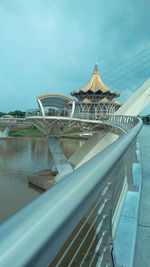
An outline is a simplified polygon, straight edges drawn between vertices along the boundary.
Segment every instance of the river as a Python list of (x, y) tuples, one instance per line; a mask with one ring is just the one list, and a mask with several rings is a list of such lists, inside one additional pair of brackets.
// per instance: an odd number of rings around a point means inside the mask
[[(50, 169), (53, 163), (52, 156), (48, 148), (47, 143), (45, 138), (21, 138), (17, 137), (13, 138), (0, 140), (0, 223), (15, 213), (40, 195), (43, 191), (37, 189), (29, 185), (28, 184), (27, 177), (33, 173), (47, 169)], [(61, 139), (61, 145), (63, 150), (65, 154), (68, 158), (82, 145), (83, 141), (76, 140), (70, 139)]]

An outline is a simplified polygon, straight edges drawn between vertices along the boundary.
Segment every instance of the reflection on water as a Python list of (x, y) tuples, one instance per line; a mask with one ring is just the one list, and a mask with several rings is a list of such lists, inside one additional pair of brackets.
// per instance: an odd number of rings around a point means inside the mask
[[(0, 222), (1, 222), (16, 212), (41, 194), (42, 191), (37, 190), (33, 187), (28, 186), (27, 178), (30, 174), (46, 169), (50, 169), (53, 163), (52, 156), (48, 148), (46, 140), (43, 138), (11, 138), (13, 139), (0, 140)], [(77, 140), (67, 139), (62, 139), (61, 142), (62, 147), (67, 157), (69, 157), (80, 147), (83, 142)]]

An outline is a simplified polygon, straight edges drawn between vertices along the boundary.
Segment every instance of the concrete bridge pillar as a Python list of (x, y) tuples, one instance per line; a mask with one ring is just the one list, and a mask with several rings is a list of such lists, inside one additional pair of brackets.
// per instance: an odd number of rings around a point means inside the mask
[(53, 170), (57, 170), (58, 172), (58, 173), (55, 178), (55, 182), (57, 182), (63, 178), (64, 178), (64, 176), (72, 172), (73, 170), (72, 166), (71, 165), (68, 161), (62, 150), (60, 146), (60, 142), (59, 138), (55, 137), (48, 137), (47, 139), (49, 148), (52, 154), (54, 161), (55, 166), (54, 164)]
[(4, 130), (5, 131), (0, 132), (0, 138), (8, 137), (9, 131), (10, 133), (11, 126), (6, 126)]

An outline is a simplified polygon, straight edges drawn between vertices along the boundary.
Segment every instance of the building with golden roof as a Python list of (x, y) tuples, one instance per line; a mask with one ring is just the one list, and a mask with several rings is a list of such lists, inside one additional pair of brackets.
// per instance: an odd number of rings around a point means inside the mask
[(118, 100), (112, 101), (115, 98), (120, 96), (119, 92), (115, 92), (110, 89), (102, 82), (98, 69), (98, 64), (95, 64), (94, 70), (92, 76), (90, 80), (85, 86), (80, 89), (71, 92), (71, 96), (77, 98), (78, 108), (78, 112), (80, 113), (84, 112), (89, 112), (97, 114), (103, 114), (114, 113), (121, 105)]

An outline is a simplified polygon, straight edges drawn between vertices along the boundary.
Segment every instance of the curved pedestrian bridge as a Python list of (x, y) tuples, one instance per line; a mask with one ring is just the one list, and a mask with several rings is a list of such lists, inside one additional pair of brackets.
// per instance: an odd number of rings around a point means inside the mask
[[(39, 110), (27, 113), (27, 120), (33, 123), (38, 128), (45, 133), (48, 139), (48, 144), (52, 152), (56, 166), (59, 175), (54, 186), (2, 224), (0, 228), (0, 238), (1, 242), (0, 251), (0, 266), (52, 266), (89, 266), (116, 267), (120, 266), (129, 267), (133, 266), (135, 248), (137, 221), (141, 180), (140, 150), (140, 146), (136, 139), (142, 127), (142, 120), (136, 116), (149, 101), (150, 79), (136, 93), (133, 97), (118, 110), (116, 116), (108, 116), (98, 117), (96, 113), (86, 116), (79, 114), (75, 108), (74, 102), (70, 103), (65, 96), (63, 103), (54, 95), (57, 106), (55, 111), (63, 106), (65, 101), (70, 109), (66, 116), (66, 112), (48, 115), (44, 109), (47, 108), (47, 96), (42, 96), (38, 98)], [(93, 135), (87, 140), (86, 144), (79, 149), (70, 159), (66, 159), (59, 146), (59, 137), (66, 134), (66, 136), (73, 127), (83, 134), (85, 132), (92, 132)]]
[[(79, 133), (81, 133), (79, 134), (98, 131), (103, 129), (104, 130), (111, 132), (120, 134), (124, 132), (124, 130), (127, 131), (135, 125), (136, 121), (136, 119), (131, 116), (115, 115), (111, 114), (107, 115), (104, 116), (99, 119), (95, 119), (93, 114), (92, 113), (90, 117), (89, 114), (75, 114), (72, 118), (65, 116), (46, 116), (44, 117), (39, 115), (39, 116), (35, 115), (36, 110), (31, 110), (33, 111), (27, 111), (27, 118), (26, 116), (27, 121), (31, 121), (38, 129), (45, 133), (45, 135), (50, 136), (55, 136), (59, 137), (67, 135), (71, 135)], [(72, 130), (72, 127), (74, 131), (70, 131)]]
[[(105, 120), (100, 121), (72, 118), (73, 122), (80, 128), (87, 130), (88, 125), (90, 122), (90, 129), (98, 132), (104, 130), (106, 136), (110, 130), (112, 134), (117, 133), (118, 138), (99, 153), (97, 153), (87, 161), (64, 177), (53, 187), (1, 225), (0, 232), (0, 236), (2, 244), (0, 248), (0, 266), (11, 266), (13, 261), (13, 266), (49, 266), (113, 266), (117, 260), (117, 253), (115, 253), (115, 240), (119, 221), (123, 205), (128, 191), (137, 192), (138, 186), (132, 175), (132, 165), (137, 162), (138, 146), (136, 142), (136, 138), (142, 126), (142, 122), (139, 118), (127, 116), (111, 116)], [(55, 122), (61, 119), (52, 117), (47, 119)], [(37, 117), (30, 117), (31, 120), (35, 119), (40, 121), (40, 116)], [(63, 117), (61, 121), (67, 123), (68, 119)], [(99, 146), (99, 142), (96, 142), (94, 147)]]

